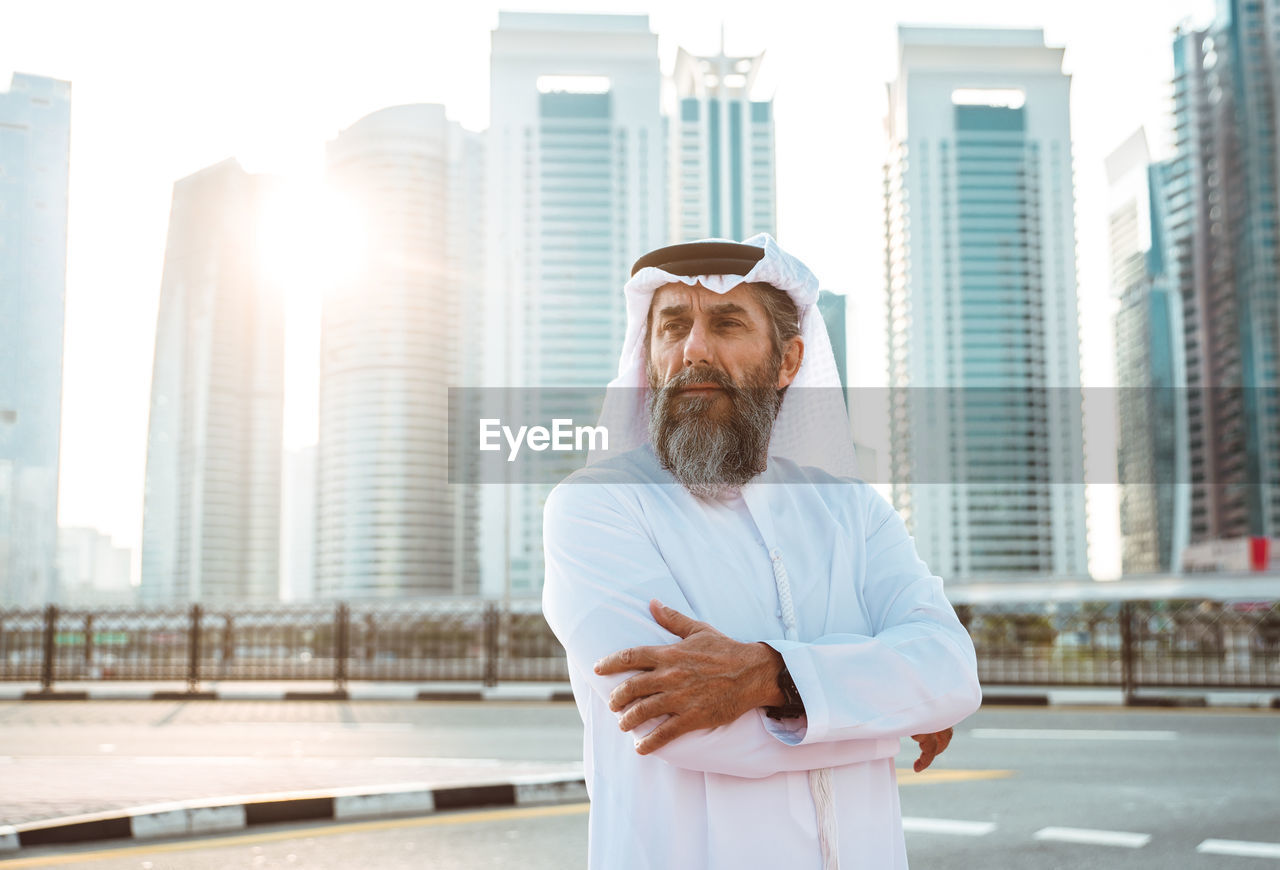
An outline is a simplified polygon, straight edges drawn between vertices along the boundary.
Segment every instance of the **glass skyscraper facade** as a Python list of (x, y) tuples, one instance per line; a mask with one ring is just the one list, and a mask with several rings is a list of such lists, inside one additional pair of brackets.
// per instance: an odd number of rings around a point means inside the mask
[(478, 136), (448, 120), (441, 105), (403, 105), (375, 112), (342, 131), (328, 147), (327, 177), (343, 202), (363, 216), (362, 268), (339, 279), (326, 295), (322, 320), (319, 435), (316, 466), (316, 596), (322, 599), (361, 600), (476, 593), (478, 585), (475, 542), (476, 488), (448, 484), (449, 386), (460, 385), (479, 356), (469, 334), (479, 318), (475, 300), (480, 290), (483, 150)]
[(710, 237), (741, 240), (762, 231), (777, 235), (774, 125), (772, 101), (751, 98), (763, 56), (733, 57), (723, 54), (699, 57), (679, 48), (673, 75), (677, 104), (671, 117), (668, 161), (671, 185), (670, 202), (673, 242), (685, 242)]
[(1062, 49), (1045, 47), (1041, 31), (902, 27), (899, 78), (890, 85), (890, 154), (885, 181), (891, 464), (895, 500), (916, 537), (921, 556), (941, 575), (984, 580), (1012, 576), (1084, 576), (1088, 570), (1083, 478), (1083, 451), (1068, 79), (1061, 71)]
[(57, 523), (69, 164), (71, 86), (69, 82), (15, 73), (7, 92), (0, 92), (0, 603), (33, 606), (57, 600)]
[(1171, 280), (1168, 198), (1172, 166), (1151, 161), (1144, 133), (1137, 132), (1112, 153), (1105, 162), (1111, 196), (1109, 219), (1111, 290), (1119, 306), (1115, 316), (1118, 441), (1117, 468), (1120, 491), (1121, 557), (1123, 574), (1177, 571), (1188, 540), (1189, 505), (1186, 381), (1181, 303)]
[(235, 160), (225, 160), (174, 183), (159, 302), (147, 448), (140, 599), (145, 603), (276, 601), (279, 597), (279, 544), (284, 377), (284, 309), (281, 291), (264, 278), (259, 258), (256, 217), (274, 182), (268, 177), (246, 173)]
[(1210, 29), (1181, 31), (1174, 40), (1174, 155), (1170, 164), (1168, 198), (1172, 252), (1171, 272), (1180, 298), (1185, 331), (1191, 493), (1190, 542), (1280, 535), (1280, 217), (1278, 136), (1276, 98), (1280, 85), (1275, 46), (1280, 38), (1280, 5), (1272, 0), (1224, 0)]
[[(568, 387), (602, 388), (615, 374), (626, 322), (622, 289), (635, 258), (667, 241), (664, 123), (661, 114), (661, 79), (657, 38), (644, 15), (582, 15), (502, 12), (491, 40), (491, 125), (488, 131), (488, 263), (484, 384), (512, 389), (522, 406), (510, 409), (525, 423), (547, 425), (555, 414), (554, 395), (545, 388)], [(482, 566), (485, 593), (536, 594), (543, 584), (541, 510), (550, 486), (514, 483), (485, 487)]]

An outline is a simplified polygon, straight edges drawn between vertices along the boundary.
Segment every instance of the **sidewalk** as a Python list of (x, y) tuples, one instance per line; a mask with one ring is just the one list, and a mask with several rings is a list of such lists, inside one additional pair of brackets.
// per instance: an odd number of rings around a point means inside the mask
[(458, 808), (586, 799), (581, 766), (581, 723), (572, 704), (530, 703), (520, 698), (548, 696), (513, 687), (488, 703), (418, 703), (400, 687), (399, 697), (349, 702), (279, 702), (282, 686), (277, 683), (235, 701), (150, 701), (154, 685), (112, 701), (44, 703), (0, 700), (0, 852), (30, 845), (104, 839), (172, 836), (230, 830), (272, 821), (366, 818)]

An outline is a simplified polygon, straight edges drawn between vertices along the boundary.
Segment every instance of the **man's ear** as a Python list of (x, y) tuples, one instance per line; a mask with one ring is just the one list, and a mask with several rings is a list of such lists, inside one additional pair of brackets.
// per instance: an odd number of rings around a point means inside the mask
[(804, 341), (798, 336), (789, 340), (781, 362), (778, 377), (777, 389), (782, 389), (790, 385), (796, 376), (803, 360), (804, 348)]

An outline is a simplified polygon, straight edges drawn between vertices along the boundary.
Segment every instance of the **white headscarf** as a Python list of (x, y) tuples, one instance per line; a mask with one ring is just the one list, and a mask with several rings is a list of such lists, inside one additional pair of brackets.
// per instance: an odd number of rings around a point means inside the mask
[[(785, 457), (801, 465), (817, 466), (838, 477), (854, 477), (857, 471), (852, 436), (831, 343), (817, 303), (819, 292), (818, 280), (801, 261), (782, 250), (770, 235), (762, 232), (740, 243), (764, 249), (764, 256), (744, 275), (732, 274), (691, 276), (675, 275), (653, 265), (640, 269), (626, 284), (627, 328), (617, 376), (610, 382), (599, 424), (608, 428), (610, 454), (620, 453), (649, 441), (644, 332), (653, 295), (662, 286), (678, 282), (691, 286), (699, 285), (722, 295), (743, 283), (763, 282), (789, 294), (798, 308), (804, 351), (800, 369), (787, 391), (774, 424), (769, 455)], [(587, 464), (601, 460), (606, 454), (593, 450)], [(702, 242), (724, 242), (729, 240), (708, 238)]]

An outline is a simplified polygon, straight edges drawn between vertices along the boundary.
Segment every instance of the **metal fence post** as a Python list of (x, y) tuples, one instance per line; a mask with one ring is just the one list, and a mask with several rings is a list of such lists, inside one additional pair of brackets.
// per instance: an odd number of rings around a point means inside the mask
[(486, 602), (483, 621), (484, 633), (485, 661), (484, 674), (484, 685), (489, 687), (496, 686), (498, 681), (498, 659), (499, 655), (498, 642), (499, 612), (495, 602)]
[(199, 603), (193, 604), (191, 612), (188, 645), (189, 656), (187, 680), (187, 692), (192, 693), (198, 692), (200, 676), (201, 632), (202, 609)]
[(229, 669), (234, 655), (233, 626), (233, 617), (227, 614), (223, 630), (222, 651), (220, 666), (221, 674), (225, 676)]
[(338, 603), (335, 614), (334, 643), (335, 666), (334, 673), (335, 691), (344, 691), (347, 678), (346, 669), (346, 661), (348, 653), (348, 634), (349, 610), (346, 603)]
[(1121, 682), (1124, 704), (1129, 706), (1134, 702), (1135, 690), (1133, 622), (1133, 606), (1131, 602), (1121, 602), (1120, 613), (1120, 623), (1122, 647), (1121, 652)]
[(98, 675), (92, 672), (93, 648), (93, 628), (94, 616), (88, 613), (85, 617), (85, 622), (84, 635), (85, 639), (84, 650), (84, 667), (90, 678), (97, 679)]
[(43, 657), (41, 671), (41, 690), (47, 692), (51, 691), (54, 678), (55, 644), (55, 636), (58, 613), (56, 605), (51, 604), (46, 607), (43, 641)]

